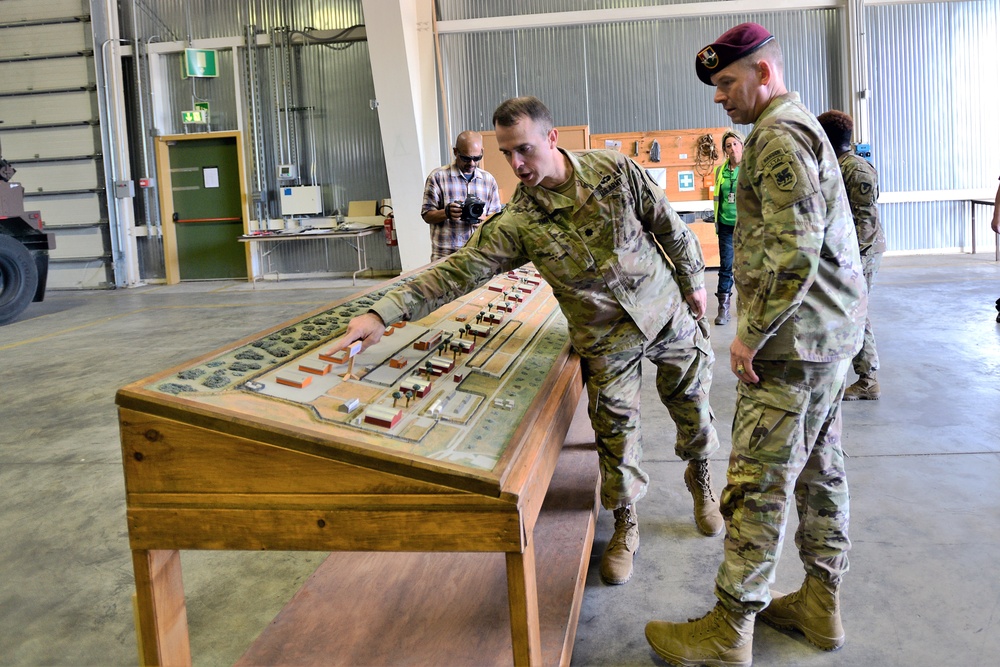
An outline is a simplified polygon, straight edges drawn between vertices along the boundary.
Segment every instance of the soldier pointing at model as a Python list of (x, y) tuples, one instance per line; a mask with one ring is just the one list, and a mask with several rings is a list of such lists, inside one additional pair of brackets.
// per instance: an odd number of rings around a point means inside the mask
[(615, 530), (601, 561), (601, 575), (608, 584), (623, 584), (631, 578), (639, 537), (635, 504), (646, 494), (649, 478), (643, 469), (639, 409), (642, 358), (657, 366), (656, 387), (677, 428), (675, 453), (688, 463), (684, 478), (693, 497), (697, 527), (704, 535), (718, 535), (723, 525), (709, 477), (708, 458), (719, 446), (708, 398), (714, 359), (707, 332), (703, 257), (697, 239), (673, 210), (662, 191), (636, 163), (616, 151), (566, 152), (557, 147), (558, 134), (548, 108), (535, 97), (520, 97), (503, 102), (493, 116), (499, 148), (521, 182), (505, 210), (482, 225), (463, 248), (375, 303), (369, 312), (352, 320), (345, 335), (333, 345), (342, 347), (360, 339), (366, 347), (377, 342), (388, 324), (418, 319), (500, 274), (531, 261), (552, 289), (568, 322), (571, 344), (582, 360), (592, 423), (597, 436), (603, 506), (615, 512)]

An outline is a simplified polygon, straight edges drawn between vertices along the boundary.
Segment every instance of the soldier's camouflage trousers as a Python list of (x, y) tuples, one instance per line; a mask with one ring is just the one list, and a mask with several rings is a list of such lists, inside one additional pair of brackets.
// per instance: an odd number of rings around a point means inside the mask
[[(866, 316), (863, 346), (853, 360), (853, 369), (859, 376), (864, 375), (870, 376), (878, 370), (879, 362), (870, 316)], [(872, 253), (862, 256), (863, 271), (869, 293), (870, 295), (881, 261), (882, 253)], [(871, 301), (869, 297), (869, 310), (871, 306)]]
[(601, 476), (601, 500), (605, 508), (614, 509), (637, 501), (646, 493), (649, 477), (641, 468), (642, 450), (640, 415), (641, 360), (644, 356), (656, 366), (656, 387), (661, 400), (668, 410), (677, 428), (675, 452), (682, 460), (707, 458), (719, 445), (709, 401), (714, 356), (707, 334), (707, 322), (697, 322), (683, 303), (656, 338), (643, 344), (630, 344), (612, 354), (582, 359), (589, 401), (589, 414), (596, 436)]
[(723, 562), (716, 578), (716, 596), (732, 611), (761, 611), (771, 600), (769, 589), (782, 546), (792, 495), (800, 520), (794, 539), (806, 572), (825, 582), (838, 583), (848, 568), (849, 497), (841, 441), (841, 401), (850, 360), (829, 363), (754, 361), (753, 366), (761, 380), (758, 386), (740, 382), (732, 435), (733, 445), (726, 486), (721, 497), (721, 509), (726, 525)]

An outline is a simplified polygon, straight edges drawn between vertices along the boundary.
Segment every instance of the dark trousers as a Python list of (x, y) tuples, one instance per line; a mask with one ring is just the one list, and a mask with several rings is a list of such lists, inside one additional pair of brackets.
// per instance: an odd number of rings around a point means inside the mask
[(720, 256), (720, 263), (718, 287), (717, 294), (730, 294), (733, 284), (733, 260), (734, 256), (733, 241), (734, 226), (717, 223), (716, 227), (719, 240)]

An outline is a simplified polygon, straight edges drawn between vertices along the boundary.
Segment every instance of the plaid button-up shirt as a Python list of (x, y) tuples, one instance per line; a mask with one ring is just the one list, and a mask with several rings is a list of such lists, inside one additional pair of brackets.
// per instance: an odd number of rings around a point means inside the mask
[[(453, 164), (435, 169), (428, 177), (425, 186), (421, 215), (434, 210), (444, 209), (451, 202), (464, 202), (468, 194), (474, 194), (486, 203), (484, 215), (491, 215), (501, 209), (497, 183), (493, 176), (477, 166), (471, 179), (467, 180), (460, 170)], [(446, 220), (440, 223), (431, 224), (432, 262), (452, 253), (466, 244), (476, 226), (459, 221)]]

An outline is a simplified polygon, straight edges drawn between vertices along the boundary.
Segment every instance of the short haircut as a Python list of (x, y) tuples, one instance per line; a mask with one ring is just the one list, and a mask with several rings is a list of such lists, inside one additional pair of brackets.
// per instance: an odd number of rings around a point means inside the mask
[(756, 50), (747, 56), (745, 60), (745, 65), (749, 67), (758, 65), (761, 61), (766, 60), (773, 64), (776, 69), (780, 72), (784, 73), (784, 63), (782, 49), (776, 37), (762, 45)]
[(524, 96), (506, 100), (495, 110), (492, 120), (494, 126), (510, 127), (516, 124), (520, 118), (525, 117), (529, 118), (539, 125), (539, 129), (544, 133), (548, 133), (554, 126), (552, 115), (547, 106), (540, 100), (533, 96)]
[(830, 110), (819, 115), (817, 119), (825, 132), (832, 145), (836, 148), (850, 145), (854, 125), (851, 116), (838, 110)]

